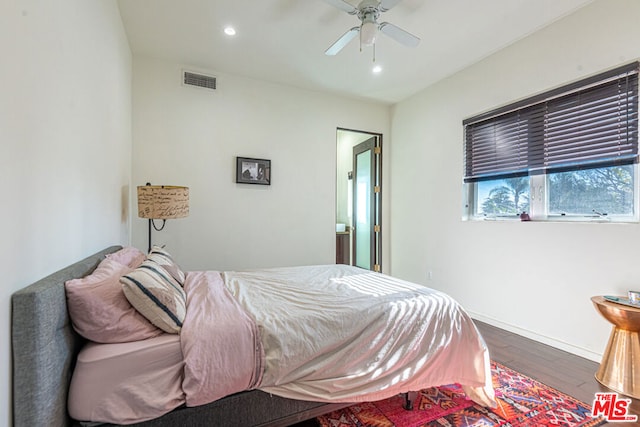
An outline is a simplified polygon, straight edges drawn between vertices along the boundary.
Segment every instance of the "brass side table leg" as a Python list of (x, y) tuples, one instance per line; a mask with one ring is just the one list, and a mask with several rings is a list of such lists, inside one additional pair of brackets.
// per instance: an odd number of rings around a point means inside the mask
[(636, 399), (640, 399), (640, 333), (622, 329), (614, 326), (612, 331), (598, 371), (595, 376), (596, 380), (609, 389)]

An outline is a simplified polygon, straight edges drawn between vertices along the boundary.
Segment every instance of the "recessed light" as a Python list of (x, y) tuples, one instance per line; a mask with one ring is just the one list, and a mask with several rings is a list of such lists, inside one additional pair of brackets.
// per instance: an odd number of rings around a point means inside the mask
[(224, 33), (230, 36), (232, 36), (236, 35), (236, 30), (232, 26), (228, 26), (224, 28)]
[(375, 65), (372, 70), (373, 73), (378, 74), (382, 72), (382, 67), (379, 65)]

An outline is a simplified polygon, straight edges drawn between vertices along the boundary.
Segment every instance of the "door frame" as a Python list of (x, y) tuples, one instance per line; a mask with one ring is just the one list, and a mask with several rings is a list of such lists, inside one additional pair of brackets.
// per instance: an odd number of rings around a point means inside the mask
[[(338, 127), (337, 131), (366, 135), (370, 137), (375, 137), (374, 153), (375, 171), (375, 182), (374, 187), (377, 187), (377, 191), (374, 190), (373, 196), (375, 212), (374, 216), (376, 228), (374, 232), (373, 263), (373, 271), (382, 271), (382, 229), (383, 225), (382, 216), (382, 208), (383, 178), (382, 174), (383, 168), (382, 150), (383, 144), (383, 134), (375, 132), (365, 131), (354, 129)], [(353, 232), (351, 235), (352, 259), (352, 266), (355, 261), (354, 252), (355, 248)]]

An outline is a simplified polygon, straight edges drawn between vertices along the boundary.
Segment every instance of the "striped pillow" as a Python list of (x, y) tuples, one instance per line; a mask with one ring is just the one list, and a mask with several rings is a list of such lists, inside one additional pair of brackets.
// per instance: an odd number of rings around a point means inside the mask
[(176, 334), (180, 332), (186, 313), (186, 295), (180, 283), (160, 265), (155, 262), (147, 260), (143, 262), (141, 266), (120, 278), (123, 291), (127, 299), (134, 308), (154, 325), (166, 332)]
[(170, 254), (162, 247), (154, 245), (151, 250), (147, 256), (147, 260), (153, 261), (163, 267), (173, 277), (183, 286), (185, 278), (185, 274), (175, 262)]

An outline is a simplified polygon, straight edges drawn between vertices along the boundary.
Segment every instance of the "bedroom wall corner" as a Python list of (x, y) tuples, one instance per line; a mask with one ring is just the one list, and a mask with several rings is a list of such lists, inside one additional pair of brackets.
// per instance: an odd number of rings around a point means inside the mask
[[(389, 134), (389, 109), (387, 105), (345, 98), (284, 85), (274, 84), (206, 69), (135, 55), (134, 60), (133, 141), (133, 188), (144, 183), (190, 186), (190, 214), (187, 218), (167, 221), (165, 230), (153, 233), (154, 243), (166, 244), (179, 263), (187, 270), (205, 269), (214, 270), (255, 268), (294, 265), (335, 263), (336, 169), (336, 128), (341, 127)], [(270, 159), (272, 168), (272, 180), (269, 186), (235, 183), (235, 156)], [(215, 91), (181, 85), (182, 69), (215, 76), (218, 84)], [(132, 212), (133, 245), (147, 249), (147, 223)]]
[[(639, 255), (640, 224), (477, 221), (462, 221), (463, 119), (638, 59), (640, 50), (635, 40), (640, 40), (640, 1), (618, 0), (615, 8), (606, 0), (596, 1), (394, 106), (392, 114), (392, 203), (393, 207), (392, 266), (394, 274), (445, 291), (460, 301), (470, 312), (499, 326), (505, 327), (590, 359), (599, 359), (607, 342), (611, 326), (595, 310), (590, 300), (593, 295), (623, 295), (640, 284), (640, 271), (635, 267)], [(418, 195), (411, 191), (417, 181), (422, 184)]]
[(5, 282), (0, 291), (4, 314), (0, 320), (0, 426), (12, 426), (11, 299), (12, 293), (53, 272), (108, 246), (129, 241), (129, 190), (131, 170), (131, 78), (132, 56), (115, 0), (67, 0), (63, 2), (0, 2), (0, 49), (3, 53), (3, 65), (0, 69), (0, 138), (4, 152), (0, 157), (0, 174), (5, 189), (0, 220), (4, 226), (0, 246)]

